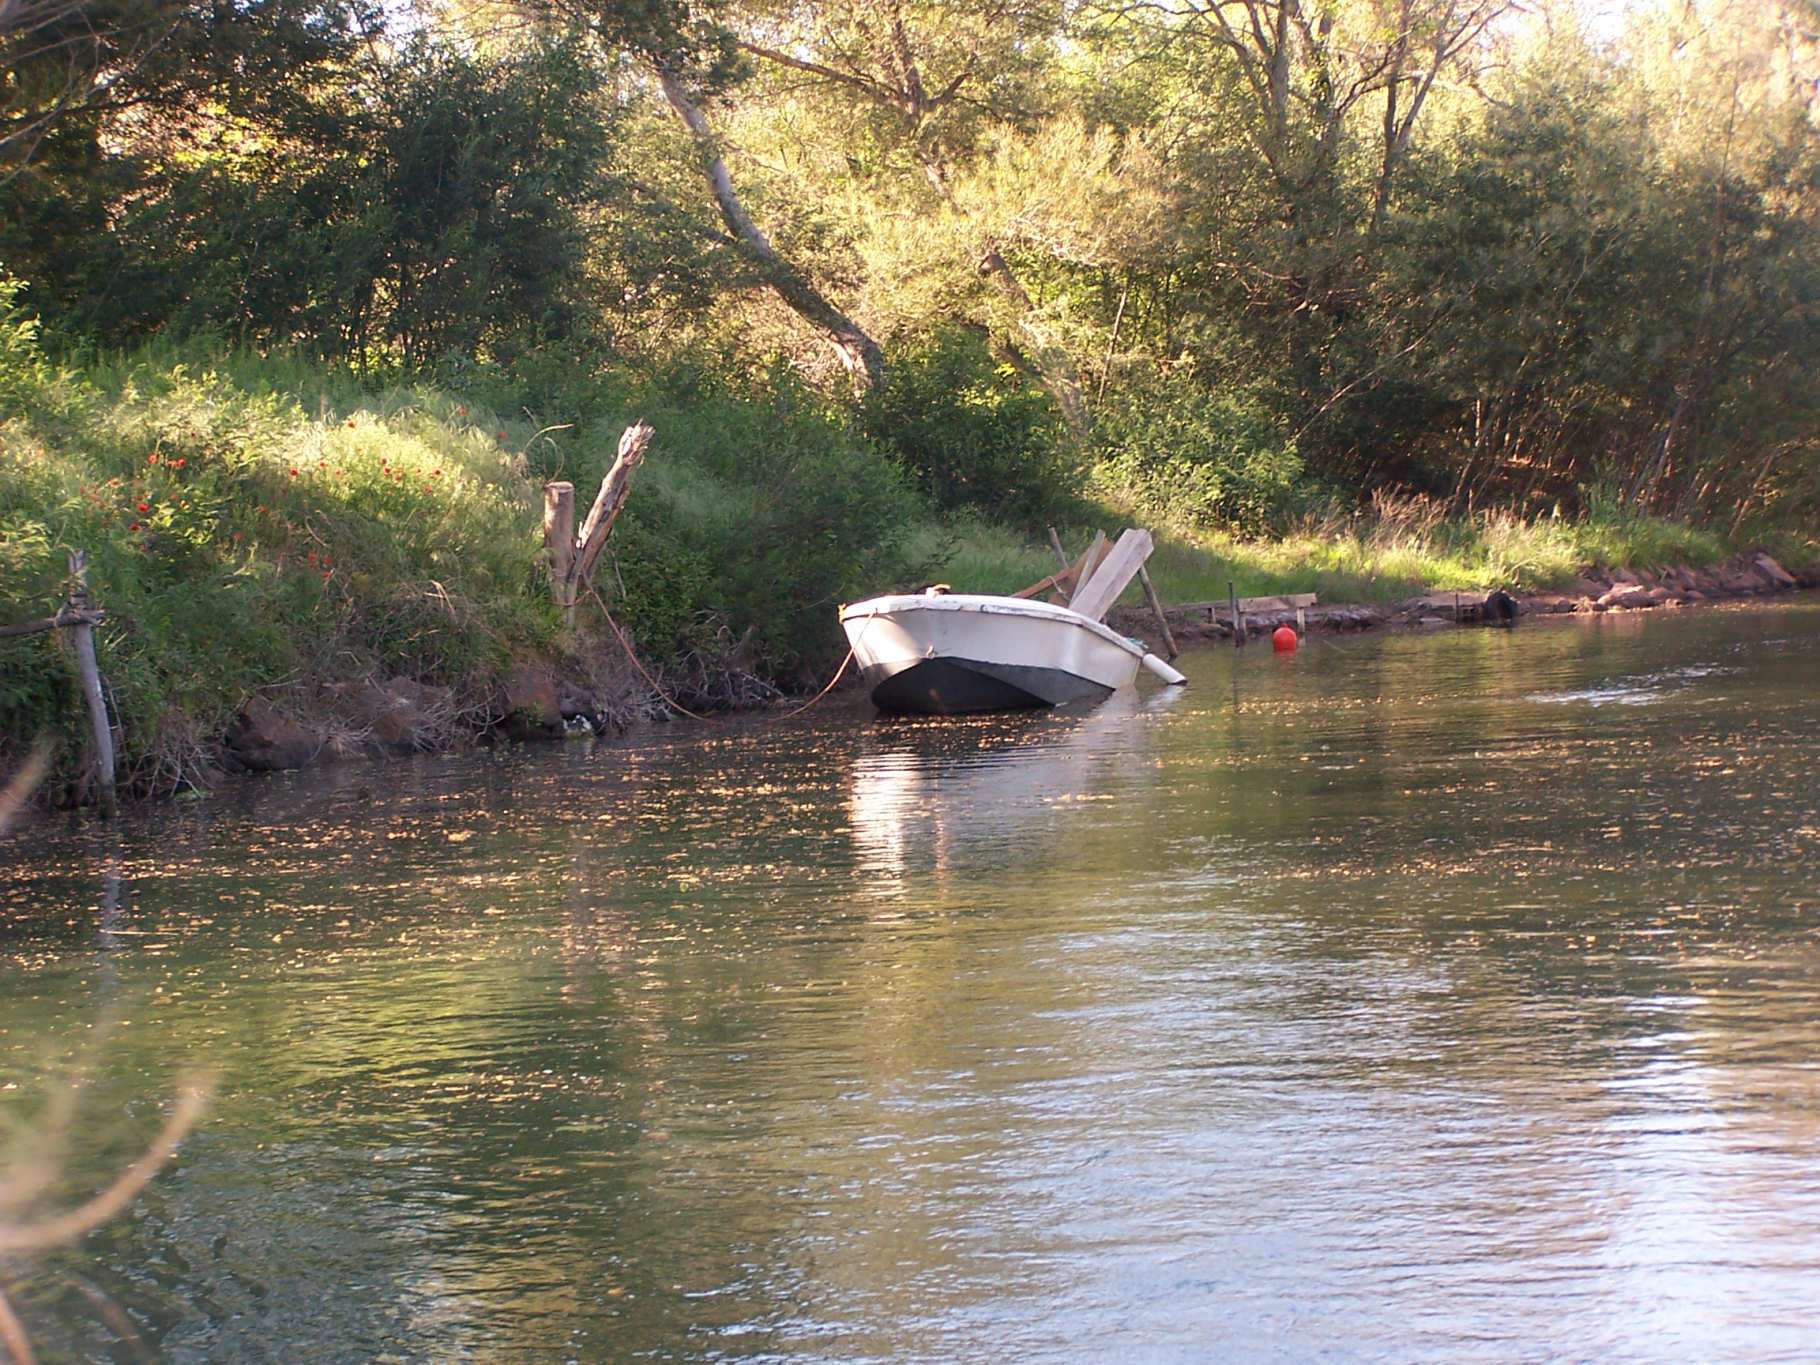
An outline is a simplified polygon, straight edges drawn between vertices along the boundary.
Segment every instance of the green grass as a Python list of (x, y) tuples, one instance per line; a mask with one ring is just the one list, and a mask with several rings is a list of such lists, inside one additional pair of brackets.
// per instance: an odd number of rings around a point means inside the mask
[[(91, 591), (110, 616), (96, 642), (119, 733), (123, 789), (156, 792), (205, 782), (211, 747), (256, 695), (301, 708), (337, 685), (405, 678), (447, 690), (454, 712), (482, 715), (515, 664), (535, 661), (590, 679), (624, 663), (588, 598), (572, 631), (551, 604), (541, 546), (542, 483), (552, 475), (572, 478), (583, 514), (628, 417), (650, 415), (659, 432), (595, 582), (651, 668), (673, 668), (696, 705), (736, 704), (753, 676), (794, 683), (823, 678), (842, 649), (833, 609), (840, 598), (914, 575), (901, 530), (924, 515), (892, 463), (849, 432), (841, 417), (786, 381), (748, 394), (674, 394), (647, 382), (635, 411), (592, 411), (554, 425), (501, 417), (456, 393), (410, 384), (371, 392), (346, 370), (164, 346), (62, 366), (45, 360), (28, 325), (0, 315), (0, 624), (50, 616), (65, 598), (68, 550), (87, 551)], [(0, 771), (39, 733), (60, 741), (53, 791), (79, 770), (85, 715), (59, 632), (0, 642)]]
[[(0, 621), (48, 616), (64, 598), (68, 549), (87, 550), (91, 590), (111, 615), (96, 641), (120, 728), (125, 783), (146, 790), (198, 781), (202, 749), (258, 691), (379, 675), (412, 677), (465, 693), (482, 690), (513, 653), (554, 648), (558, 620), (528, 589), (538, 534), (537, 505), (508, 425), (438, 394), (406, 388), (364, 396), (346, 376), (189, 359), (163, 348), (82, 369), (55, 367), (15, 343), (0, 365)], [(81, 741), (71, 670), (54, 633), (6, 643), (0, 653), (0, 731), (17, 738), (48, 730), (62, 739), (66, 770)]]
[[(1432, 504), (1417, 500), (1380, 498), (1363, 511), (1307, 518), (1283, 537), (1250, 539), (1153, 527), (1159, 541), (1147, 568), (1165, 602), (1222, 601), (1230, 590), (1244, 597), (1314, 591), (1326, 602), (1386, 603), (1427, 591), (1537, 590), (1570, 585), (1582, 572), (1614, 567), (1704, 566), (1723, 558), (1732, 548), (1710, 532), (1631, 513), (1598, 511), (1578, 523), (1548, 518), (1527, 520), (1495, 511), (1466, 519), (1450, 518)], [(973, 525), (925, 540), (936, 556), (934, 576), (962, 591), (1011, 592), (1054, 572), (1056, 560), (1050, 547), (995, 527)], [(1065, 548), (1074, 554), (1086, 545), (1092, 531), (1074, 527), (1063, 534)], [(1115, 536), (1124, 524), (1110, 516), (1102, 528)]]

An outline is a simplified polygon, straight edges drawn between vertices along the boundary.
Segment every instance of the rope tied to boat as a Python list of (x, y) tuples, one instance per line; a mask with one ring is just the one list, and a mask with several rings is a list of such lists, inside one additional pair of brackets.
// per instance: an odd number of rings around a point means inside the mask
[(829, 681), (815, 696), (795, 709), (780, 716), (770, 718), (771, 721), (787, 720), (801, 714), (817, 703), (831, 691), (840, 680), (855, 657), (854, 649), (850, 647), (841, 664)]
[[(721, 723), (716, 717), (695, 712), (685, 707), (670, 694), (645, 667), (595, 587), (589, 582), (588, 591), (599, 607), (605, 621), (622, 649), (637, 671), (664, 702), (678, 712), (693, 719), (713, 724)], [(765, 723), (775, 723), (793, 718), (805, 712), (831, 692), (845, 674), (855, 657), (854, 649), (850, 647), (837, 670), (824, 687), (805, 703), (784, 714), (765, 718)]]
[(651, 674), (642, 663), (595, 587), (591, 582), (587, 585), (589, 593), (602, 611), (603, 617), (622, 649), (637, 671), (664, 702), (680, 713), (694, 719), (710, 723), (718, 723), (715, 718), (695, 712), (685, 707), (670, 694)]

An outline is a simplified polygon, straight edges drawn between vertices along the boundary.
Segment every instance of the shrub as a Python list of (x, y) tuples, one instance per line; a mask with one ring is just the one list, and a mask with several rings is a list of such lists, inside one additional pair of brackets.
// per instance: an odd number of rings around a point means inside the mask
[[(807, 677), (837, 654), (841, 640), (834, 613), (839, 602), (903, 584), (919, 570), (911, 549), (912, 529), (926, 514), (893, 460), (856, 436), (838, 414), (779, 371), (760, 391), (745, 396), (689, 377), (655, 387), (640, 411), (659, 433), (617, 528), (611, 564), (626, 621), (636, 625), (641, 646), (664, 659), (724, 645), (728, 632), (745, 639), (749, 658), (764, 671), (786, 679)], [(610, 450), (617, 425), (607, 425), (593, 444)]]
[[(556, 617), (527, 591), (536, 542), (534, 495), (491, 418), (418, 391), (369, 396), (365, 406), (341, 407), (334, 376), (312, 374), (314, 416), (293, 395), (262, 391), (250, 362), (197, 363), (163, 350), (75, 374), (19, 352), (18, 329), (9, 316), (0, 419), (0, 621), (47, 616), (63, 598), (67, 548), (88, 550), (90, 584), (110, 619), (97, 633), (97, 649), (119, 729), (122, 768), (128, 786), (156, 790), (199, 781), (208, 745), (255, 692), (273, 687), (398, 674), (476, 691), (514, 650), (554, 647)], [(44, 731), (63, 736), (66, 771), (83, 743), (70, 666), (54, 637), (0, 643), (0, 732), (16, 743)]]
[(996, 364), (978, 336), (956, 329), (944, 329), (920, 347), (905, 348), (864, 402), (860, 418), (863, 433), (897, 460), (909, 478), (943, 511), (968, 510), (1033, 529), (1051, 520), (1074, 520), (1082, 468), (1066, 451), (1060, 423), (1049, 397), (1010, 367)]
[(1257, 404), (1237, 394), (1211, 395), (1181, 379), (1165, 375), (1150, 383), (1129, 386), (1110, 396), (1097, 416), (1094, 428), (1095, 463), (1090, 488), (1143, 521), (1191, 530), (1223, 529), (1245, 534), (1280, 531), (1311, 490), (1294, 443)]

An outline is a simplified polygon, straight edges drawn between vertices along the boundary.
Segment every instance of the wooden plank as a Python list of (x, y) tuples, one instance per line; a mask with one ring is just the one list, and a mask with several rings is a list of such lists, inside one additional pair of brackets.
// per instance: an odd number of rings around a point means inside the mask
[(1240, 609), (1249, 614), (1260, 614), (1278, 611), (1288, 611), (1315, 605), (1318, 596), (1313, 593), (1244, 598), (1240, 599)]
[(1068, 598), (1068, 605), (1072, 607), (1080, 589), (1095, 570), (1106, 552), (1106, 538), (1103, 531), (1097, 531), (1088, 547), (1070, 566), (1070, 571), (1073, 576), (1074, 587)]
[(1410, 601), (1430, 610), (1456, 612), (1462, 607), (1479, 608), (1482, 604), (1482, 598), (1476, 594), (1453, 591), (1425, 594)]
[(1146, 530), (1132, 528), (1123, 532), (1112, 550), (1108, 552), (1070, 600), (1070, 608), (1094, 620), (1101, 619), (1136, 576), (1153, 549), (1153, 539)]
[(66, 605), (55, 616), (9, 626), (0, 626), (0, 638), (20, 637), (59, 628), (100, 624), (108, 618), (105, 610), (78, 610)]
[[(1242, 598), (1237, 599), (1237, 609), (1248, 614), (1256, 614), (1303, 609), (1316, 605), (1319, 596), (1314, 593)], [(1178, 610), (1211, 613), (1230, 608), (1233, 598), (1177, 604)]]
[(1018, 598), (1031, 598), (1052, 588), (1062, 589), (1065, 593), (1067, 588), (1072, 582), (1072, 570), (1065, 567), (1032, 585), (1014, 592), (1011, 596)]

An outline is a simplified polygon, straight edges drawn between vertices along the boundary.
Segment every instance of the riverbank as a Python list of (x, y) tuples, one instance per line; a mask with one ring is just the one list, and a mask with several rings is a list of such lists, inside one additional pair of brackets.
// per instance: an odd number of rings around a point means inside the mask
[[(1387, 629), (1429, 630), (1492, 624), (1506, 625), (1525, 617), (1679, 609), (1820, 588), (1820, 561), (1789, 569), (1764, 551), (1748, 550), (1708, 567), (1677, 566), (1661, 570), (1623, 569), (1584, 573), (1565, 589), (1496, 589), (1491, 592), (1453, 591), (1416, 594), (1391, 603), (1316, 603), (1297, 611), (1289, 606), (1245, 614), (1243, 626), (1247, 640), (1267, 637), (1282, 626), (1304, 626), (1307, 631), (1331, 634)], [(1170, 632), (1179, 647), (1234, 639), (1235, 630), (1225, 606), (1164, 606)], [(1136, 607), (1120, 607), (1108, 617), (1118, 628), (1159, 650), (1164, 644), (1154, 612)]]
[[(468, 726), (450, 728), (451, 695), (404, 679), (331, 690), (312, 699), (295, 698), (290, 706), (259, 699), (247, 708), (223, 738), (220, 753), (226, 766), (258, 770), (298, 768), (325, 761), (471, 744), (491, 739), (513, 742), (555, 741), (620, 730), (633, 721), (676, 717), (678, 712), (627, 659), (616, 667), (579, 676), (545, 664), (521, 663), (487, 706), (470, 716)], [(1526, 617), (1677, 609), (1820, 588), (1820, 564), (1791, 572), (1765, 552), (1746, 552), (1713, 567), (1618, 571), (1581, 577), (1567, 590), (1426, 593), (1391, 603), (1317, 603), (1301, 611), (1307, 631), (1334, 634), (1390, 629), (1429, 630), (1511, 622)], [(1222, 607), (1164, 606), (1178, 648), (1232, 641), (1235, 632)], [(1109, 614), (1111, 624), (1160, 651), (1164, 646), (1153, 612), (1128, 605)], [(1281, 626), (1298, 624), (1293, 608), (1249, 613), (1244, 622), (1247, 640), (1264, 639)], [(752, 674), (744, 679), (749, 709), (802, 704)], [(854, 693), (861, 684), (849, 674), (841, 691)]]
[[(939, 512), (845, 416), (784, 383), (758, 393), (703, 392), (675, 377), (596, 397), (577, 424), (550, 422), (448, 385), (375, 389), (360, 376), (272, 357), (150, 352), (64, 367), (38, 352), (28, 327), (14, 326), (0, 344), (0, 624), (15, 634), (0, 650), (0, 776), (41, 768), (40, 800), (68, 807), (94, 803), (100, 772), (86, 755), (95, 711), (58, 629), (48, 629), (71, 604), (70, 551), (85, 551), (96, 655), (122, 799), (204, 790), (222, 770), (292, 768), (334, 760), (615, 731), (647, 717), (795, 704), (816, 692), (840, 660), (835, 603), (940, 579), (972, 591), (1013, 592), (1053, 571), (1054, 552), (1041, 530)], [(1363, 506), (1312, 511), (1268, 536), (1160, 524), (1150, 572), (1165, 600), (1318, 591), (1311, 629), (1349, 630), (1470, 620), (1488, 588), (1502, 584), (1518, 611), (1626, 610), (1788, 589), (1815, 550), (1803, 528), (1747, 532), (1781, 560), (1773, 573), (1712, 531), (1592, 498), (1577, 518), (1490, 511), (1455, 516), (1434, 499), (1380, 493)], [(572, 617), (556, 599), (542, 528), (546, 484), (568, 481), (585, 502), (629, 417), (648, 419), (658, 433), (586, 594)], [(1084, 547), (1096, 527), (1141, 521), (1136, 507), (1080, 503), (1060, 539)], [(1232, 638), (1217, 614), (1176, 609), (1178, 641)], [(1619, 564), (1703, 565), (1660, 574), (1591, 568)], [(1117, 617), (1132, 635), (1153, 629), (1148, 612)]]
[[(200, 742), (209, 766), (198, 774), (281, 771), (502, 743), (552, 743), (620, 732), (641, 721), (672, 720), (688, 725), (693, 716), (605, 631), (585, 626), (575, 648), (561, 655), (522, 659), (485, 685), (464, 691), (400, 676), (261, 692), (244, 705), (223, 732)], [(1393, 630), (1431, 631), (1510, 623), (1527, 618), (1686, 609), (1820, 588), (1820, 562), (1789, 568), (1762, 551), (1750, 551), (1708, 567), (1587, 573), (1565, 589), (1422, 593), (1391, 602), (1318, 602), (1303, 609), (1300, 623), (1309, 634), (1333, 635)], [(669, 684), (700, 706), (712, 708), (711, 697), (737, 697), (739, 709), (763, 711), (801, 705), (801, 699), (739, 665), (735, 652), (715, 665), (724, 676), (664, 674)], [(1223, 605), (1171, 604), (1164, 608), (1174, 642), (1181, 650), (1233, 641), (1234, 632)], [(1164, 646), (1155, 616), (1148, 608), (1121, 605), (1108, 615), (1109, 623), (1162, 653)], [(1298, 624), (1294, 608), (1247, 613), (1244, 622), (1247, 642), (1260, 643), (1281, 626)], [(858, 705), (861, 684), (849, 673), (832, 695)]]

